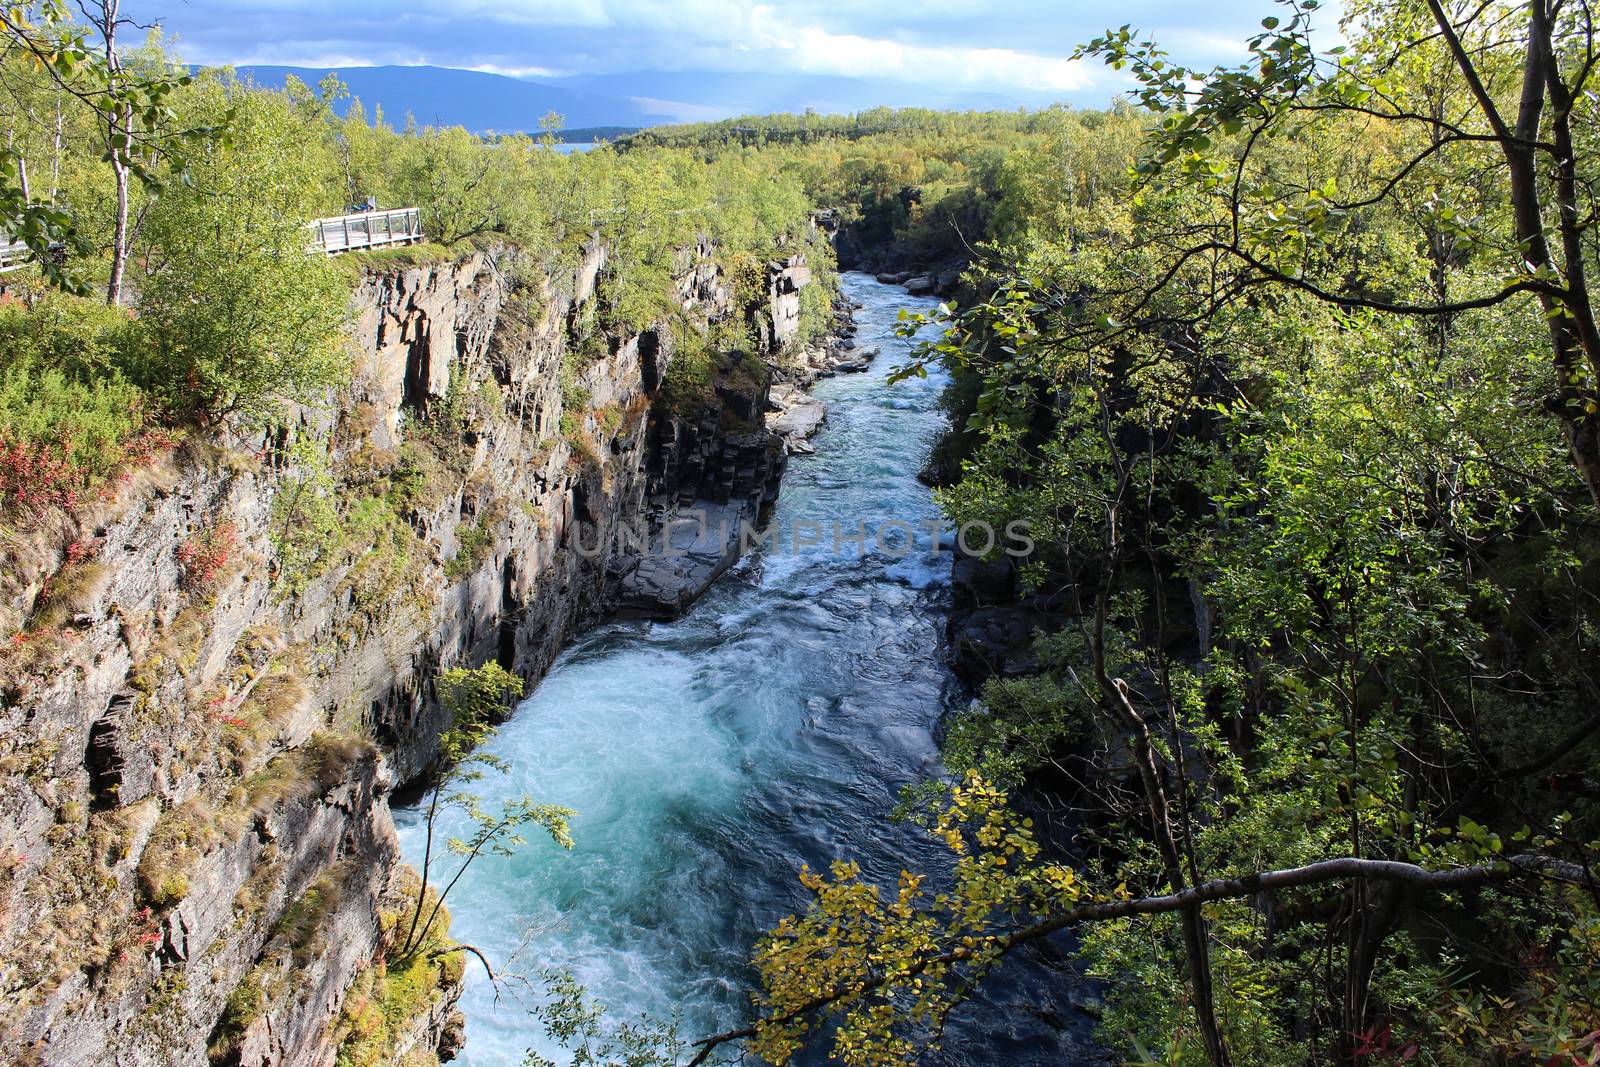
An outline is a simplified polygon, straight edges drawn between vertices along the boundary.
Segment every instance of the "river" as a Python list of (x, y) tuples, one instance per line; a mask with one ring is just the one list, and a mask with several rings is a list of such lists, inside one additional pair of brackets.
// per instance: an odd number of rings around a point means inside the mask
[[(716, 1031), (742, 1020), (752, 982), (747, 953), (761, 931), (806, 902), (795, 873), (847, 856), (861, 862), (866, 876), (892, 888), (901, 868), (931, 869), (944, 857), (920, 830), (888, 819), (902, 786), (939, 772), (936, 725), (952, 702), (965, 699), (946, 668), (941, 644), (951, 556), (936, 553), (926, 529), (907, 555), (896, 528), (881, 551), (870, 534), (890, 519), (921, 527), (939, 515), (928, 490), (915, 478), (941, 425), (939, 375), (888, 386), (887, 374), (909, 351), (893, 330), (898, 309), (934, 303), (850, 273), (843, 289), (861, 304), (858, 343), (883, 347), (869, 372), (825, 380), (814, 391), (830, 408), (813, 455), (791, 460), (774, 518), (782, 547), (755, 551), (724, 577), (683, 619), (670, 623), (617, 622), (588, 633), (570, 647), (489, 746), (510, 768), (475, 785), (489, 807), (518, 794), (577, 809), (571, 853), (536, 839), (513, 856), (480, 859), (452, 893), (453, 933), (513, 970), (568, 967), (614, 1018), (679, 1016), (686, 1037)], [(939, 1063), (1012, 1066), (1090, 1062), (1087, 1021), (1070, 1007), (1075, 982), (1061, 955), (1048, 946), (1043, 953), (1008, 962), (953, 1020)], [(530, 1047), (565, 1062), (515, 997), (497, 997), (474, 963), (465, 997), (467, 1067), (515, 1067)], [(416, 863), (422, 846), (417, 811), (397, 812), (405, 855)], [(831, 536), (835, 520), (848, 538), (866, 523), (866, 552)], [(817, 545), (793, 547), (814, 533), (810, 520), (828, 531)]]

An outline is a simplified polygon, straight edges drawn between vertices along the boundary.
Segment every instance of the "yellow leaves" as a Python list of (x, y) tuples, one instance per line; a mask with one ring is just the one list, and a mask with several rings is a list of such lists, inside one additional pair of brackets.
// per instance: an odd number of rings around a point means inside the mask
[(1060, 903), (1071, 904), (1075, 903), (1082, 897), (1082, 890), (1077, 881), (1075, 871), (1070, 868), (1057, 865), (1051, 865), (1042, 869), (1038, 875), (1042, 891), (1046, 897)]
[[(974, 774), (951, 789), (949, 804), (934, 818), (931, 833), (949, 847), (956, 860), (943, 889), (928, 893), (930, 874), (901, 870), (893, 892), (862, 881), (860, 866), (847, 861), (833, 863), (826, 874), (803, 867), (798, 879), (812, 895), (811, 907), (778, 923), (754, 953), (763, 985), (755, 1006), (766, 1019), (750, 1049), (770, 1063), (785, 1064), (823, 1019), (837, 1020), (834, 1058), (858, 1067), (901, 1067), (919, 1057), (928, 1034), (937, 1033), (943, 1018), (1004, 951), (1006, 930), (1074, 903), (1083, 892), (1075, 870), (1062, 865), (1036, 865), (1041, 850), (1031, 824), (1007, 807), (1005, 794)], [(797, 1015), (782, 1025), (770, 1020)]]

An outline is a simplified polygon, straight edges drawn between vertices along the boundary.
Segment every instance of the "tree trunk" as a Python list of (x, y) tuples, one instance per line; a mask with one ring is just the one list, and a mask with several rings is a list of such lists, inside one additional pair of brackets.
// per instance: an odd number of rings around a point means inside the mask
[[(117, 205), (110, 274), (107, 287), (107, 303), (114, 306), (121, 304), (129, 241), (128, 232), (129, 210), (129, 174), (128, 155), (132, 148), (133, 113), (126, 105), (110, 108), (106, 121), (108, 154), (115, 178)], [(101, 0), (99, 6), (98, 27), (103, 37), (107, 70), (113, 82), (119, 80), (122, 70), (116, 47), (120, 0)]]
[[(1558, 271), (1551, 251), (1538, 182), (1538, 147), (1548, 95), (1555, 94), (1557, 136), (1570, 142), (1563, 108), (1566, 91), (1555, 56), (1551, 13), (1546, 0), (1531, 0), (1518, 109), (1514, 128), (1502, 117), (1440, 0), (1428, 0), (1429, 7), (1457, 66), (1499, 142), (1507, 164), (1510, 200), (1524, 266), (1535, 272), (1547, 271), (1565, 278), (1564, 297), (1541, 290), (1539, 300), (1547, 321), (1558, 385), (1550, 411), (1560, 421), (1576, 469), (1596, 505), (1600, 505), (1600, 411), (1596, 411), (1595, 373), (1600, 367), (1600, 341), (1589, 300), (1574, 205), (1557, 189), (1561, 208), (1568, 213), (1563, 235), (1578, 254), (1568, 253), (1564, 271)], [(1557, 160), (1557, 181), (1567, 190), (1576, 186), (1575, 159)]]
[(106, 296), (107, 303), (114, 306), (121, 304), (128, 244), (129, 188), (127, 166), (114, 156), (112, 165), (116, 180), (117, 206), (116, 220), (113, 238), (112, 261)]
[[(1154, 838), (1162, 857), (1165, 874), (1174, 893), (1183, 893), (1189, 886), (1183, 870), (1182, 857), (1172, 826), (1171, 810), (1147, 721), (1132, 704), (1125, 681), (1111, 678), (1105, 664), (1104, 628), (1107, 615), (1108, 577), (1101, 582), (1091, 637), (1091, 656), (1094, 675), (1109, 710), (1131, 734), (1134, 762), (1143, 785)], [(1179, 916), (1184, 942), (1196, 1019), (1211, 1067), (1232, 1067), (1231, 1055), (1217, 1019), (1209, 953), (1209, 933), (1198, 903), (1183, 908)]]
[(1382, 946), (1392, 929), (1403, 898), (1402, 886), (1383, 883), (1374, 887), (1375, 901), (1368, 901), (1368, 880), (1356, 877), (1351, 883), (1350, 948), (1345, 979), (1345, 993), (1341, 1009), (1341, 1032), (1339, 1046), (1341, 1062), (1357, 1067), (1370, 1057), (1358, 1056), (1361, 1035), (1367, 1034), (1376, 1022), (1372, 1016), (1370, 996), (1371, 984)]

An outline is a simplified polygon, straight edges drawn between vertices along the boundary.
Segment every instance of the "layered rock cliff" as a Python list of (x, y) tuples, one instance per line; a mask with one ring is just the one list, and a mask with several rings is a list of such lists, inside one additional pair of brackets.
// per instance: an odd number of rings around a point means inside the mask
[[(543, 673), (573, 631), (609, 612), (649, 554), (618, 552), (621, 527), (657, 529), (700, 502), (754, 518), (776, 495), (784, 449), (763, 427), (772, 354), (799, 330), (799, 290), (811, 280), (802, 259), (771, 264), (766, 289), (743, 305), (707, 245), (683, 252), (667, 302), (682, 310), (641, 332), (609, 327), (595, 287), (607, 252), (594, 245), (562, 271), (497, 248), (447, 262), (368, 269), (355, 295), (358, 355), (352, 386), (265, 439), (192, 434), (96, 510), (9, 543), (5, 594), (21, 624), (0, 665), (0, 1061), (44, 1065), (320, 1065), (394, 1062), (446, 1042), (461, 956), (438, 960), (419, 989), (386, 980), (383, 951), (408, 887), (387, 802), (393, 788), (425, 772), (443, 725), (431, 684), (439, 669), (494, 660), (531, 681)], [(715, 336), (758, 336), (755, 353), (723, 352)], [(671, 390), (678, 361), (695, 361), (692, 389)]]

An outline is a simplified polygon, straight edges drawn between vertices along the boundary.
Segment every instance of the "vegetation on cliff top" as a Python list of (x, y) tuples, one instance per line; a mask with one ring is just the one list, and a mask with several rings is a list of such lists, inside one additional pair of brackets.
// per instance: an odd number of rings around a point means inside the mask
[[(21, 185), (7, 188), (7, 227), (20, 234), (28, 211), (50, 221), (42, 236), (63, 242), (7, 284), (0, 447), (33, 474), (27, 485), (7, 483), (3, 506), (11, 522), (45, 504), (68, 504), (105, 486), (122, 464), (145, 453), (164, 429), (222, 423), (258, 425), (280, 421), (294, 404), (320, 404), (349, 377), (346, 299), (355, 280), (345, 262), (381, 269), (492, 242), (515, 245), (528, 269), (552, 278), (571, 277), (590, 250), (604, 248), (596, 302), (579, 324), (585, 337), (636, 333), (679, 312), (673, 284), (687, 251), (705, 240), (727, 266), (741, 309), (763, 296), (765, 278), (742, 268), (811, 248), (810, 201), (800, 182), (766, 156), (705, 161), (686, 151), (559, 153), (544, 140), (520, 136), (483, 141), (459, 129), (392, 128), (354, 102), (343, 120), (331, 108), (345, 91), (336, 81), (270, 92), (241, 82), (225, 69), (191, 76), (154, 33), (141, 48), (122, 48), (115, 66), (96, 54), (90, 27), (71, 24), (61, 4), (45, 4), (32, 22), (6, 15), (0, 105), (10, 133), (2, 155)], [(419, 204), (431, 246), (331, 260), (306, 253), (305, 223), (372, 198), (387, 206)], [(142, 94), (159, 96), (159, 108), (139, 121), (126, 150), (108, 152), (103, 142), (107, 108), (130, 107)], [(97, 312), (89, 298), (44, 291), (50, 281), (102, 292), (134, 313)], [(41, 365), (34, 353), (61, 346), (61, 330), (75, 331), (72, 357), (57, 368)], [(811, 306), (807, 318), (824, 321), (827, 309)], [(105, 83), (127, 96), (103, 100)]]

